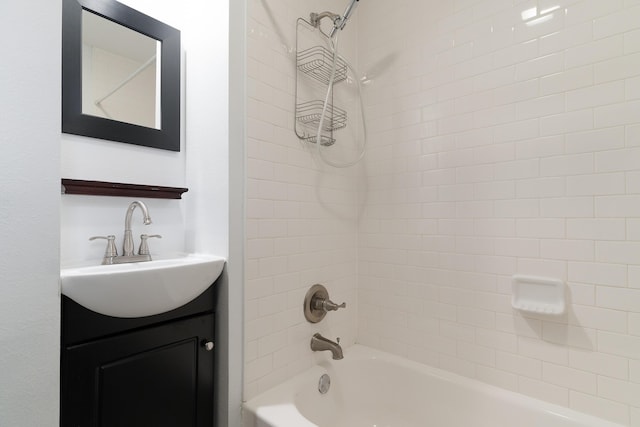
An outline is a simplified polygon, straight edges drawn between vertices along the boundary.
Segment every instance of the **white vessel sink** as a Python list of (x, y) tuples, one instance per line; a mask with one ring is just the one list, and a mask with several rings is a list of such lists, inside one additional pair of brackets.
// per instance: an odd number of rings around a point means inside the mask
[(61, 283), (62, 293), (84, 307), (101, 314), (117, 317), (131, 318), (148, 316), (163, 313), (179, 307), (193, 300), (211, 285), (221, 273), (226, 259), (217, 256), (201, 254), (184, 254), (168, 259), (162, 259), (145, 262), (113, 265), (96, 265), (61, 269)]

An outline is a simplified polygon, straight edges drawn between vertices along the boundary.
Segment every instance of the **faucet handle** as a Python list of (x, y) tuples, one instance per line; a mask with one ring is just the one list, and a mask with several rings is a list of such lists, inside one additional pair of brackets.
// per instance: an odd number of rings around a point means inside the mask
[(326, 299), (321, 301), (321, 305), (324, 310), (327, 311), (336, 311), (340, 308), (346, 308), (346, 301), (341, 304), (337, 304), (328, 299)]
[(117, 255), (117, 249), (115, 243), (115, 236), (114, 235), (110, 235), (106, 236), (94, 236), (89, 238), (89, 242), (98, 239), (103, 239), (107, 240), (107, 245), (104, 256), (105, 258), (118, 256)]
[(346, 303), (344, 302), (339, 305), (330, 300), (327, 289), (322, 284), (314, 284), (308, 291), (305, 297), (303, 307), (306, 320), (312, 323), (316, 323), (322, 320), (329, 311), (335, 311), (341, 308), (346, 308)]
[(148, 244), (147, 242), (148, 238), (162, 238), (162, 236), (157, 234), (151, 235), (143, 234), (142, 233), (140, 237), (141, 241), (138, 253), (140, 255), (148, 255), (150, 254)]

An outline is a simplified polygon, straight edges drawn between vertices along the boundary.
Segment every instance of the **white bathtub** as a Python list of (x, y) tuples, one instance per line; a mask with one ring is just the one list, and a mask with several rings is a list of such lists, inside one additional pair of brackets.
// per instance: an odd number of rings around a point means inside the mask
[[(347, 349), (343, 360), (325, 362), (245, 403), (243, 414), (245, 427), (477, 427), (623, 427), (616, 424), (518, 394), (434, 368), (429, 367), (359, 345)], [(331, 377), (331, 386), (327, 394), (318, 392), (318, 379), (325, 373)]]

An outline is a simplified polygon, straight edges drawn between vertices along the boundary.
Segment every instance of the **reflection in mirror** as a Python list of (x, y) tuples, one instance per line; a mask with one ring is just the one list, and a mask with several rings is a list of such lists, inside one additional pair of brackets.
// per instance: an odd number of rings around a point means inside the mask
[(82, 10), (82, 113), (152, 128), (160, 129), (160, 74), (161, 42), (99, 16), (86, 10)]

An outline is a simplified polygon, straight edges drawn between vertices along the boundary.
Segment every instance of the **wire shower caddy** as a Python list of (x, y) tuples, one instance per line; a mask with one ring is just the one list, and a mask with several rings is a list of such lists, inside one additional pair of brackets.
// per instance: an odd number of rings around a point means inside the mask
[[(295, 119), (295, 134), (302, 140), (313, 143), (317, 143), (318, 130), (324, 106), (324, 97), (331, 78), (333, 62), (333, 53), (325, 47), (320, 45), (301, 46), (304, 42), (301, 35), (302, 31), (315, 32), (316, 28), (303, 18), (298, 18), (296, 32), (296, 74)], [(334, 132), (347, 126), (347, 114), (345, 110), (333, 104), (333, 91), (332, 91), (323, 124), (320, 143), (324, 146), (332, 146), (336, 141)], [(347, 79), (347, 64), (339, 55), (336, 60), (336, 67), (334, 79), (334, 85)], [(320, 37), (326, 37), (321, 31), (317, 31)]]

